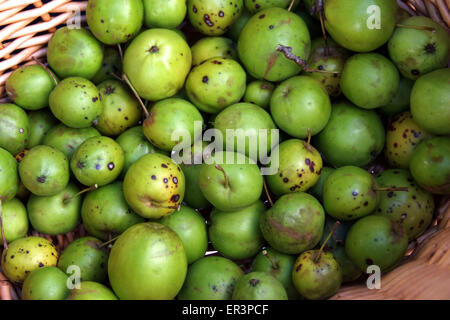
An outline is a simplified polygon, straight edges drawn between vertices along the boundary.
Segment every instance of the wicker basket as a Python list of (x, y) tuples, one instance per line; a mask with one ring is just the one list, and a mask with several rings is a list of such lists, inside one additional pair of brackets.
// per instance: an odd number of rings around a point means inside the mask
[[(331, 299), (337, 300), (410, 299), (450, 299), (450, 197), (441, 199), (434, 222), (428, 231), (410, 245), (407, 255), (399, 267), (382, 277), (382, 285), (380, 290), (370, 290), (361, 282), (343, 286), (339, 292)], [(81, 23), (85, 21), (84, 14), (88, 1), (52, 0), (0, 0), (0, 103), (8, 99), (5, 95), (4, 85), (11, 72), (23, 65), (38, 63), (34, 59), (45, 62), (46, 54), (46, 46), (49, 40), (58, 27), (68, 23), (71, 18), (77, 19)], [(399, 6), (411, 15), (420, 15), (429, 16), (449, 30), (450, 24), (450, 0), (397, 0)], [(53, 242), (60, 252), (75, 239), (87, 235), (81, 224), (76, 230), (67, 234), (53, 237), (32, 232), (34, 236), (42, 236)], [(0, 271), (0, 300), (20, 300), (20, 289), (12, 285)]]
[(434, 20), (443, 26), (448, 31), (450, 27), (450, 10), (449, 12), (450, 4), (450, 0), (398, 0), (397, 2), (401, 8), (407, 11), (412, 15), (419, 15), (431, 17)]
[(82, 21), (85, 20), (85, 16), (77, 14), (85, 12), (87, 1), (54, 0), (50, 1), (22, 0), (0, 0), (0, 81), (0, 96), (4, 95), (4, 84), (12, 71), (22, 65), (35, 63), (32, 58), (41, 59), (45, 59), (46, 55), (46, 47), (49, 40), (58, 27), (66, 23), (71, 18), (75, 16)]

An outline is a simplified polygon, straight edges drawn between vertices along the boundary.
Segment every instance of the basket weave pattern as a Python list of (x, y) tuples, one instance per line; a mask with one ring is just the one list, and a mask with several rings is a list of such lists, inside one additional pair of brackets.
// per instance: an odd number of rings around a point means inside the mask
[[(411, 299), (450, 299), (450, 196), (441, 201), (434, 225), (427, 232), (410, 245), (408, 255), (400, 266), (382, 277), (382, 286), (380, 290), (368, 290), (364, 283), (343, 286), (332, 299), (336, 300)], [(86, 21), (84, 14), (88, 1), (54, 0), (0, 0), (0, 104), (4, 101), (5, 92), (4, 85), (11, 72), (21, 66), (36, 63), (35, 58), (45, 61), (47, 44), (53, 33), (77, 13), (81, 13), (80, 22)], [(450, 31), (450, 0), (397, 0), (398, 5), (411, 15), (427, 15)], [(32, 232), (32, 235), (45, 237), (54, 244), (59, 252), (76, 239), (87, 234), (81, 224), (76, 230), (67, 234), (53, 237)], [(0, 300), (15, 300), (20, 299), (19, 289), (10, 283), (6, 277), (0, 271)]]
[[(49, 40), (58, 27), (76, 14), (86, 10), (87, 1), (78, 2), (67, 0), (55, 0), (44, 3), (40, 0), (0, 0), (0, 95), (4, 93), (4, 84), (12, 71), (23, 64), (34, 63), (32, 59), (46, 58), (46, 46)], [(81, 16), (81, 21), (85, 18)]]
[(427, 16), (431, 18), (440, 24), (448, 30), (449, 30), (450, 26), (450, 10), (449, 12), (450, 4), (450, 0), (397, 0), (398, 3), (401, 8), (407, 11), (412, 15), (418, 15)]

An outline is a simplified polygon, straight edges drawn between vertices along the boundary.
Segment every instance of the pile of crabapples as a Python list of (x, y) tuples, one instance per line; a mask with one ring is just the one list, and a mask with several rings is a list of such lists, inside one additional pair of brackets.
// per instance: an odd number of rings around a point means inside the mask
[[(78, 28), (61, 27), (48, 42), (47, 62), (16, 68), (5, 84), (10, 103), (0, 104), (0, 219), (3, 247), (0, 272), (21, 290), (21, 299), (184, 299), (325, 299), (335, 294), (343, 283), (365, 278), (368, 266), (377, 265), (383, 273), (392, 270), (404, 257), (409, 243), (425, 232), (432, 222), (437, 197), (450, 194), (450, 71), (447, 67), (450, 43), (449, 30), (426, 17), (411, 16), (397, 7), (396, 0), (88, 0), (86, 26)], [(58, 251), (46, 236), (61, 236), (81, 227), (88, 233)], [(226, 135), (231, 129), (240, 134), (216, 143), (207, 158), (204, 152), (210, 145), (203, 133), (211, 128)], [(184, 143), (183, 160), (202, 160), (175, 162), (173, 154)], [(380, 20), (377, 28), (368, 22)]]

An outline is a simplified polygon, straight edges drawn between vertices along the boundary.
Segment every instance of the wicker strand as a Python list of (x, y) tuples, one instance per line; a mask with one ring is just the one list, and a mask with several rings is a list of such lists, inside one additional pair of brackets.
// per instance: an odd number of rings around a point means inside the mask
[(397, 0), (397, 2), (401, 8), (413, 15), (418, 15), (427, 16), (434, 20), (441, 25), (448, 31), (450, 30), (450, 13), (449, 9), (450, 5), (450, 0)]
[[(54, 0), (45, 4), (41, 1), (21, 0), (0, 1), (0, 26), (5, 26), (0, 31), (0, 58), (2, 58), (0, 65), (0, 97), (4, 92), (4, 85), (12, 70), (13, 70), (24, 63), (28, 63), (33, 57), (38, 58), (45, 56), (46, 49), (42, 49), (47, 43), (58, 26), (64, 23), (76, 13), (85, 11), (87, 5), (87, 1), (79, 2), (72, 2), (69, 0)], [(35, 8), (21, 12), (19, 12), (32, 3)], [(36, 36), (36, 34), (47, 31), (51, 32), (43, 35)], [(55, 13), (59, 15), (51, 18), (50, 13)], [(33, 22), (39, 18), (43, 20), (40, 22)], [(81, 22), (85, 22), (85, 17), (82, 16)]]

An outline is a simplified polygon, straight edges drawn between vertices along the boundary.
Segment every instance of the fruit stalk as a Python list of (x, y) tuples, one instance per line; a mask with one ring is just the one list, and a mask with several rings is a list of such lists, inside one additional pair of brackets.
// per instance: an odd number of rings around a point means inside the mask
[(3, 242), (4, 250), (7, 250), (8, 248), (7, 242), (4, 234), (3, 219), (2, 202), (1, 198), (0, 200), (0, 224), (1, 234)]
[(437, 31), (436, 30), (434, 27), (426, 26), (419, 26), (411, 25), (397, 24), (396, 27), (403, 28), (408, 28), (412, 29), (423, 30), (433, 32)]
[(308, 128), (308, 136), (306, 148), (310, 153), (312, 151), (311, 144), (310, 145), (311, 141), (311, 136), (312, 138), (311, 130), (312, 129)]
[(263, 181), (263, 183), (265, 192), (271, 207), (274, 205), (274, 204), (271, 198), (266, 182), (265, 178)]
[(32, 59), (44, 69), (51, 77), (55, 84), (56, 85), (58, 85), (58, 82), (55, 77), (53, 73), (48, 69), (46, 65), (37, 59), (36, 57), (32, 57)]
[(123, 52), (120, 44), (116, 45), (118, 46), (118, 50), (119, 54), (122, 64), (123, 64)]
[(327, 73), (335, 74), (339, 74), (339, 72), (334, 72), (330, 71), (322, 70), (311, 69), (306, 61), (292, 53), (292, 48), (288, 46), (280, 45), (278, 45), (276, 49), (278, 51), (283, 53), (286, 58), (294, 62), (301, 67), (304, 71), (308, 72)]
[(216, 165), (215, 168), (223, 173), (225, 180), (225, 188), (229, 188), (229, 179), (224, 170), (220, 165)]
[(112, 238), (112, 239), (105, 242), (100, 245), (99, 248), (105, 247), (106, 246), (116, 241), (120, 236), (119, 234), (119, 236)]
[(274, 262), (270, 257), (267, 251), (268, 250), (263, 250), (262, 253), (267, 259), (271, 262), (273, 270), (274, 269), (278, 269), (280, 268), (279, 264)]
[(408, 187), (380, 187), (376, 187), (372, 189), (375, 191), (409, 191)]
[(289, 3), (288, 11), (291, 11), (294, 4), (296, 0), (291, 0), (290, 5)]
[(329, 56), (329, 51), (328, 40), (324, 23), (325, 18), (324, 17), (324, 5), (323, 0), (316, 0), (311, 10), (311, 15), (313, 15), (316, 13), (320, 14), (319, 15), (319, 20), (321, 25), (321, 29), (323, 36), (325, 44), (325, 56)]
[(327, 237), (320, 248), (319, 251), (314, 257), (313, 261), (316, 263), (319, 261), (323, 252), (323, 250), (325, 246), (331, 237), (334, 233), (337, 228), (340, 224), (340, 221), (336, 221)]
[(74, 195), (70, 197), (63, 200), (63, 203), (66, 204), (75, 198), (87, 192), (96, 190), (98, 189), (98, 185), (96, 184), (92, 186), (83, 190), (82, 190)]
[(145, 105), (134, 87), (131, 83), (129, 79), (125, 73), (123, 73), (122, 78), (122, 79), (130, 88), (137, 99), (139, 103), (142, 108), (146, 119), (150, 118), (149, 117), (149, 113)]

